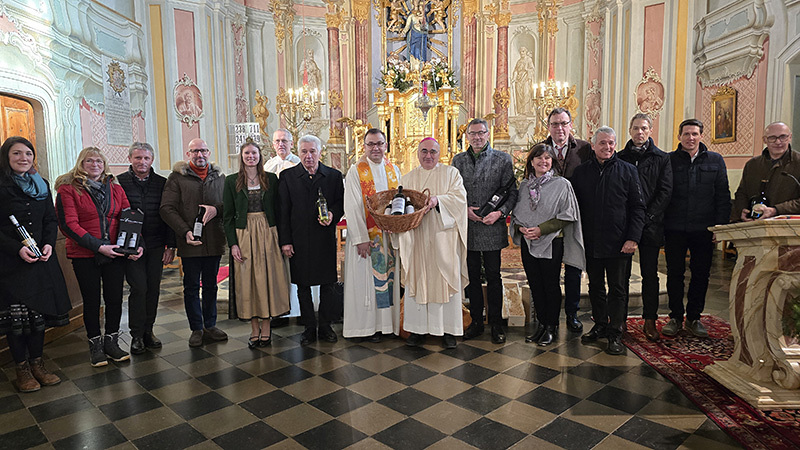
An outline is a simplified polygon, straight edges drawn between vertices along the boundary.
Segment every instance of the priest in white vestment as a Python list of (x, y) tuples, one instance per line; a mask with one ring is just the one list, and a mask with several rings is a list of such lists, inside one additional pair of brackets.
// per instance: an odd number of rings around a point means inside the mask
[(462, 305), (462, 295), (468, 282), (466, 261), (467, 247), (467, 207), (466, 192), (460, 172), (452, 166), (439, 164), (440, 149), (437, 140), (427, 137), (418, 146), (418, 157), (421, 165), (402, 177), (401, 184), (406, 188), (422, 192), (426, 188), (430, 190), (430, 198), (423, 220), (418, 228), (398, 235), (402, 266), (403, 282), (405, 286), (403, 328), (412, 334), (407, 340), (408, 346), (421, 346), (424, 342), (425, 334), (443, 336), (443, 347), (456, 348), (456, 336), (463, 336)]
[(273, 134), (273, 138), (272, 145), (277, 155), (264, 162), (264, 170), (270, 172), (274, 173), (279, 176), (282, 171), (292, 167), (300, 163), (299, 157), (291, 152), (293, 144), (293, 138), (291, 133), (287, 129), (279, 128)]
[(387, 145), (385, 134), (377, 129), (370, 129), (365, 136), (365, 154), (351, 166), (346, 176), (344, 206), (347, 229), (344, 269), (344, 311), (343, 332), (344, 338), (366, 338), (371, 342), (380, 342), (382, 335), (396, 334), (399, 329), (399, 311), (400, 295), (399, 274), (396, 270), (396, 253), (390, 244), (388, 235), (379, 229), (365, 208), (365, 200), (369, 195), (392, 188), (398, 188), (401, 173), (385, 156)]

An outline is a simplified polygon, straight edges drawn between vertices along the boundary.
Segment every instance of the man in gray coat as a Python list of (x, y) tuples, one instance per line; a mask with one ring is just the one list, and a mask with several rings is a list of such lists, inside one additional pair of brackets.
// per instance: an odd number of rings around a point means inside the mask
[(518, 194), (515, 180), (508, 192), (508, 197), (499, 207), (479, 217), (478, 212), (494, 194), (508, 184), (514, 177), (513, 161), (509, 154), (491, 148), (488, 141), (488, 123), (482, 119), (473, 119), (468, 125), (466, 134), (470, 147), (453, 158), (452, 165), (458, 169), (463, 179), (467, 193), (468, 213), (468, 226), (467, 261), (469, 282), (467, 293), (470, 300), (470, 313), (473, 323), (464, 331), (464, 339), (471, 339), (481, 335), (484, 331), (483, 318), (484, 300), (481, 277), (481, 268), (484, 269), (487, 286), (487, 296), (488, 322), (491, 328), (492, 343), (505, 343), (506, 338), (501, 315), (503, 292), (503, 287), (500, 273), (501, 249), (508, 245), (508, 235), (506, 219), (517, 199)]

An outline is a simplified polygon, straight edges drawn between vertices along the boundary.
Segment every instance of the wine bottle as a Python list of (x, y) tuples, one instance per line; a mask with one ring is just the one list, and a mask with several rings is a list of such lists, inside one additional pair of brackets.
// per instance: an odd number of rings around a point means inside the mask
[(137, 245), (138, 238), (138, 234), (133, 232), (128, 243), (128, 248), (133, 249), (135, 249)]
[(127, 240), (127, 233), (124, 231), (120, 231), (116, 242), (116, 246), (121, 248), (124, 247)]
[(415, 211), (415, 209), (409, 197), (406, 197), (406, 204), (404, 213), (407, 215), (409, 214), (413, 214)]
[(405, 211), (406, 199), (402, 192), (403, 188), (402, 186), (398, 186), (398, 190), (391, 202), (391, 215), (403, 215)]
[[(764, 208), (768, 206), (768, 201), (765, 193), (766, 187), (768, 180), (761, 180), (760, 187), (760, 194), (754, 196), (750, 198), (750, 208), (749, 218), (754, 219), (758, 219), (762, 217), (764, 212)], [(761, 206), (757, 211), (755, 206)]]
[(391, 203), (387, 205), (384, 211), (384, 215), (391, 215)]
[(326, 198), (323, 195), (321, 188), (318, 188), (318, 198), (316, 203), (319, 220), (324, 222), (324, 221), (328, 220), (328, 207)]
[(34, 239), (22, 225), (18, 221), (14, 215), (10, 215), (9, 218), (14, 226), (15, 226), (23, 244), (34, 254), (37, 259), (43, 256), (43, 255)]
[(478, 210), (477, 214), (480, 218), (485, 216), (501, 207), (507, 199), (510, 193), (511, 189), (515, 188), (516, 184), (516, 179), (513, 175), (507, 183), (496, 190), (485, 204)]
[(202, 238), (203, 229), (204, 227), (203, 218), (205, 214), (205, 207), (199, 206), (199, 211), (195, 219), (192, 232), (194, 241), (200, 241)]

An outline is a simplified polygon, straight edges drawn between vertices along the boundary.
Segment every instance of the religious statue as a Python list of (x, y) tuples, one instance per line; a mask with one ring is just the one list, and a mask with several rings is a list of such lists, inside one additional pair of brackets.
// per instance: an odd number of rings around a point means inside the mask
[(511, 83), (514, 88), (515, 110), (517, 115), (527, 115), (533, 113), (533, 108), (531, 102), (532, 87), (534, 83), (533, 77), (535, 72), (535, 68), (530, 50), (525, 47), (520, 47), (519, 51), (520, 57), (515, 66)]
[(399, 33), (404, 28), (405, 18), (408, 12), (405, 1), (403, 0), (391, 0), (390, 5), (389, 20), (386, 27), (391, 31)]
[(409, 59), (414, 58), (419, 61), (427, 61), (428, 33), (428, 29), (425, 17), (424, 8), (421, 4), (417, 3), (407, 18), (405, 27), (400, 34), (406, 36), (408, 49)]
[(447, 5), (445, 0), (431, 0), (430, 5), (430, 11), (429, 15), (432, 16), (431, 24), (432, 28), (436, 28), (437, 23), (442, 31), (447, 28), (445, 21), (447, 14), (446, 9), (448, 5)]
[[(300, 66), (299, 74), (304, 84), (311, 93), (315, 90), (323, 91), (323, 76), (321, 71), (314, 58), (314, 51), (311, 49), (305, 49), (305, 56)], [(314, 111), (313, 116), (318, 118), (322, 112), (319, 108)]]
[(269, 139), (270, 134), (267, 130), (267, 120), (270, 114), (267, 105), (269, 101), (267, 97), (261, 94), (259, 90), (255, 90), (255, 106), (253, 106), (252, 111), (254, 117), (259, 124), (261, 133)]

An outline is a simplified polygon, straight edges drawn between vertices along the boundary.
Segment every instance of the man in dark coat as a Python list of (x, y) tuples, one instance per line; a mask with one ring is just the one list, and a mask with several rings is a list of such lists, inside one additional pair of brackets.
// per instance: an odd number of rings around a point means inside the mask
[[(722, 155), (708, 150), (702, 142), (703, 123), (696, 119), (687, 119), (679, 125), (679, 144), (676, 150), (669, 154), (673, 173), (673, 191), (670, 203), (665, 212), (664, 224), (665, 232), (665, 253), (667, 268), (667, 291), (669, 300), (670, 320), (660, 331), (667, 336), (676, 335), (683, 326), (684, 312), (687, 320), (686, 329), (692, 334), (701, 338), (709, 335), (700, 321), (708, 285), (715, 239), (707, 227), (728, 223), (731, 209), (731, 200), (725, 163)], [(690, 256), (691, 278), (687, 294), (687, 306), (683, 305), (684, 289), (685, 260), (688, 249)]]
[(466, 134), (470, 145), (467, 151), (460, 153), (453, 158), (452, 165), (458, 169), (462, 177), (467, 194), (468, 212), (468, 226), (467, 261), (469, 284), (467, 288), (472, 324), (464, 331), (464, 340), (474, 338), (482, 334), (484, 330), (483, 312), (484, 306), (482, 283), (482, 267), (487, 283), (487, 313), (493, 343), (504, 343), (506, 339), (501, 313), (503, 297), (503, 287), (500, 273), (501, 249), (508, 246), (508, 233), (505, 219), (516, 203), (518, 192), (515, 181), (509, 190), (507, 199), (502, 205), (482, 217), (477, 215), (478, 210), (501, 188), (514, 179), (513, 162), (509, 154), (490, 148), (488, 137), (488, 123), (482, 119), (473, 119), (468, 125)]
[(731, 221), (750, 221), (750, 199), (755, 196), (760, 196), (763, 182), (765, 182), (764, 193), (768, 203), (763, 207), (757, 207), (763, 211), (759, 218), (763, 219), (782, 214), (800, 214), (800, 153), (793, 151), (791, 147), (792, 133), (788, 126), (780, 121), (768, 125), (764, 131), (763, 138), (766, 147), (760, 155), (754, 157), (745, 164), (739, 186), (735, 194), (734, 206), (731, 215)]
[[(643, 199), (646, 207), (644, 228), (638, 245), (639, 261), (642, 279), (642, 293), (644, 325), (643, 330), (646, 337), (654, 342), (660, 338), (656, 325), (659, 296), (658, 263), (660, 248), (664, 242), (663, 223), (664, 211), (669, 203), (672, 191), (673, 176), (669, 156), (657, 147), (650, 136), (652, 129), (652, 121), (648, 114), (638, 113), (631, 119), (629, 132), (631, 136), (624, 149), (618, 154), (619, 158), (636, 166), (639, 176)], [(628, 277), (632, 267), (628, 267)]]
[(589, 332), (581, 337), (583, 342), (593, 342), (602, 337), (608, 337), (607, 354), (618, 355), (625, 352), (620, 338), (625, 328), (627, 313), (627, 296), (629, 280), (628, 265), (641, 237), (644, 221), (645, 207), (642, 198), (637, 168), (615, 156), (616, 134), (610, 127), (599, 127), (592, 138), (592, 146), (595, 156), (575, 169), (572, 182), (580, 209), (586, 258), (586, 271), (589, 278), (589, 292), (595, 324)]
[[(219, 167), (209, 161), (210, 150), (204, 140), (197, 138), (189, 142), (186, 154), (190, 161), (177, 161), (165, 185), (159, 214), (175, 233), (178, 253), (182, 260), (185, 309), (192, 333), (189, 340), (189, 347), (202, 346), (204, 338), (214, 341), (227, 340), (227, 334), (216, 326), (217, 314), (217, 278), (221, 257), (227, 245), (222, 225), (223, 194), (225, 177)], [(203, 219), (204, 227), (201, 240), (193, 240), (193, 225), (201, 206), (205, 209)], [(202, 277), (202, 302), (200, 295)]]
[[(337, 342), (337, 337), (330, 325), (335, 311), (335, 284), (338, 280), (337, 267), (336, 225), (344, 214), (344, 187), (342, 173), (319, 162), (322, 143), (316, 136), (305, 135), (298, 142), (299, 155), (301, 163), (282, 172), (279, 184), (279, 203), (278, 230), (281, 249), (284, 255), (290, 258), (291, 280), (297, 287), (302, 323), (306, 326), (301, 338), (301, 344), (306, 345), (315, 341), (318, 337), (328, 342)], [(311, 293), (312, 285), (320, 285), (319, 324), (318, 330)], [(324, 220), (319, 217), (317, 202), (320, 192), (327, 202), (328, 214)]]
[[(565, 108), (559, 107), (552, 110), (548, 116), (548, 126), (549, 136), (544, 142), (550, 145), (555, 149), (557, 158), (551, 163), (555, 173), (567, 179), (571, 179), (574, 169), (594, 155), (589, 142), (575, 138), (572, 134), (572, 121), (570, 111)], [(564, 273), (564, 283), (565, 287), (564, 306), (567, 328), (571, 331), (579, 333), (583, 330), (583, 326), (577, 317), (579, 308), (581, 284), (581, 269), (565, 264)]]
[(147, 143), (135, 142), (130, 146), (128, 159), (131, 164), (127, 172), (120, 174), (117, 179), (125, 191), (132, 209), (140, 209), (144, 214), (141, 234), (145, 248), (142, 257), (136, 260), (126, 259), (126, 277), (130, 287), (128, 304), (129, 314), (129, 322), (132, 338), (130, 348), (132, 354), (142, 354), (149, 348), (160, 348), (162, 344), (152, 331), (156, 318), (159, 299), (163, 265), (171, 263), (175, 255), (175, 234), (161, 218), (159, 211), (166, 179), (156, 173), (151, 167), (154, 157), (153, 147)]

